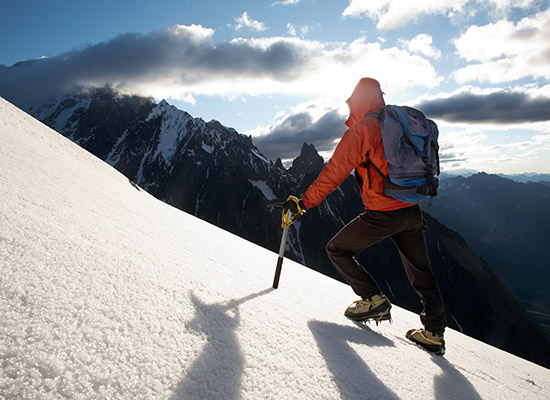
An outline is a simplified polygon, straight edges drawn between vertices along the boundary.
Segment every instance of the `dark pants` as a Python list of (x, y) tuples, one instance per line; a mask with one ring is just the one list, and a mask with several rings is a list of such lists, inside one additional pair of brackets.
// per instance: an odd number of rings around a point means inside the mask
[(378, 211), (368, 210), (356, 218), (343, 228), (327, 245), (327, 253), (333, 264), (357, 295), (366, 298), (381, 293), (380, 289), (369, 273), (367, 273), (357, 261), (354, 256), (363, 250), (386, 238), (391, 238), (397, 247), (407, 275), (412, 286), (420, 296), (424, 309), (420, 316), (422, 322), (426, 329), (435, 332), (442, 332), (445, 328), (445, 312), (438, 284), (433, 274), (428, 256), (423, 232), (424, 222), (419, 206), (413, 206), (393, 211)]

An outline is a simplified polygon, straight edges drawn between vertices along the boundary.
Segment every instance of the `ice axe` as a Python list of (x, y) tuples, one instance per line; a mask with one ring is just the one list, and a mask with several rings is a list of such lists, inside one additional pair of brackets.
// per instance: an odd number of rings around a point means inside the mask
[[(303, 211), (299, 204), (299, 200), (293, 196), (289, 196), (288, 200), (291, 200), (295, 202), (297, 207), (298, 213), (292, 213), (288, 208), (285, 212), (284, 208), (283, 209), (282, 218), (282, 222), (281, 227), (283, 228), (283, 232), (279, 251), (279, 255), (277, 263), (276, 268), (273, 284), (273, 288), (276, 289), (278, 288), (279, 280), (283, 262), (287, 239), (288, 238), (289, 228), (295, 221), (303, 215)], [(284, 201), (280, 203), (275, 203), (270, 205), (270, 207), (284, 207)]]

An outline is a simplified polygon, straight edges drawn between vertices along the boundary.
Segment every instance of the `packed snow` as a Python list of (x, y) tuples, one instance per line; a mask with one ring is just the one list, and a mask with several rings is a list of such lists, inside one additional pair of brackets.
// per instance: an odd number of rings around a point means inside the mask
[(418, 316), (397, 307), (392, 308), (393, 324), (361, 326), (343, 318), (344, 308), (356, 298), (348, 286), (285, 259), (278, 290), (271, 289), (277, 255), (162, 203), (136, 187), (114, 169), (0, 98), (0, 398), (5, 399), (419, 399), (550, 399), (550, 371), (453, 331), (447, 330), (447, 354), (443, 357), (431, 355), (403, 338), (405, 330), (419, 326)]

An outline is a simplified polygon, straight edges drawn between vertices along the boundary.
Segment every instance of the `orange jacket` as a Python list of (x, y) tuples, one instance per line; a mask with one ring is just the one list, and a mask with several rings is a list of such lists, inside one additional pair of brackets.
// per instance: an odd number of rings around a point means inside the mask
[(364, 118), (369, 114), (379, 112), (385, 104), (380, 86), (376, 80), (369, 78), (364, 78), (359, 81), (350, 98), (346, 101), (350, 110), (350, 115), (346, 123), (349, 129), (343, 135), (332, 156), (319, 175), (305, 193), (302, 200), (306, 208), (314, 207), (321, 203), (326, 196), (338, 188), (356, 167), (363, 181), (361, 195), (365, 208), (369, 210), (389, 211), (411, 206), (412, 205), (383, 195), (383, 179), (372, 167), (370, 175), (371, 188), (369, 190), (369, 182), (366, 168), (359, 167), (368, 151), (371, 161), (387, 176), (387, 162), (384, 157), (384, 150), (381, 135), (381, 127), (378, 118)]

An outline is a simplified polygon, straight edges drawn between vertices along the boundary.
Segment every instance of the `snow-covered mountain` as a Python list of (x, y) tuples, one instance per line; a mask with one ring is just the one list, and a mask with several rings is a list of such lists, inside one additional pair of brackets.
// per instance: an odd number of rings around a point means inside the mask
[[(89, 93), (81, 93), (58, 98), (29, 110), (41, 120), (112, 166), (160, 200), (165, 202), (268, 249), (278, 250), (281, 236), (280, 211), (268, 208), (270, 202), (286, 199), (290, 193), (300, 195), (317, 176), (325, 163), (312, 145), (304, 144), (300, 155), (287, 171), (278, 160), (274, 163), (266, 160), (248, 137), (215, 121), (206, 122), (172, 106), (163, 100), (157, 104), (152, 99), (122, 95), (106, 88)], [(528, 317), (520, 303), (504, 289), (485, 261), (472, 252), (460, 237), (426, 214), (430, 228), (427, 232), (427, 242), (433, 267), (441, 286), (450, 326), (487, 343), (545, 366), (550, 366), (550, 337)], [(288, 257), (336, 279), (341, 279), (329, 261), (324, 248), (329, 239), (347, 222), (363, 211), (356, 184), (351, 176), (340, 188), (298, 222), (292, 226), (287, 253)], [(359, 259), (368, 267), (392, 302), (414, 312), (420, 311), (421, 305), (404, 272), (397, 250), (388, 239), (359, 255)]]
[[(305, 146), (302, 156), (288, 172), (280, 162), (274, 163), (266, 159), (254, 145), (251, 138), (223, 125), (217, 121), (206, 122), (200, 118), (196, 118), (164, 101), (157, 103), (148, 98), (120, 95), (107, 87), (90, 93), (80, 93), (53, 99), (49, 102), (31, 107), (29, 113), (114, 167), (158, 199), (269, 249), (278, 249), (280, 238), (280, 210), (269, 209), (270, 203), (287, 199), (289, 195), (303, 192), (303, 185), (312, 180), (323, 165), (323, 160), (312, 146)], [(291, 230), (289, 254), (292, 258), (308, 265), (315, 265), (323, 272), (336, 277), (333, 267), (323, 254), (319, 257), (319, 246), (309, 244), (326, 242), (332, 236), (318, 230), (304, 234), (299, 230), (302, 224), (298, 224)], [(343, 192), (339, 191), (319, 208), (331, 233), (336, 232), (343, 224), (342, 219), (348, 221), (361, 211), (361, 202), (356, 195), (354, 204), (342, 208)], [(346, 183), (348, 190), (356, 190), (352, 179)]]
[(48, 399), (71, 398), (102, 399), (423, 399), (547, 399), (550, 393), (549, 370), (448, 329), (446, 357), (435, 357), (408, 342), (403, 335), (406, 329), (419, 326), (418, 316), (395, 306), (392, 310), (394, 323), (361, 327), (343, 318), (342, 311), (355, 298), (349, 287), (292, 261), (285, 259), (279, 290), (270, 289), (277, 255), (155, 199), (110, 166), (0, 98), (0, 273), (0, 397), (6, 399)]

